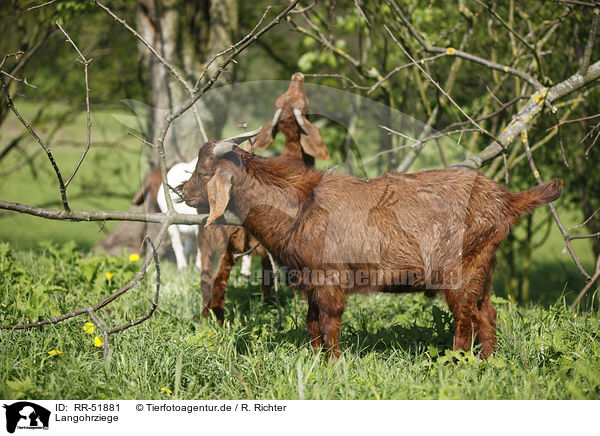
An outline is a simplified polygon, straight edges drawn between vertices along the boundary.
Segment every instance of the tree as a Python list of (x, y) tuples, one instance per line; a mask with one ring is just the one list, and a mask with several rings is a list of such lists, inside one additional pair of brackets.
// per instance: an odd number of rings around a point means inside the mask
[[(142, 62), (141, 77), (149, 91), (146, 96), (147, 104), (130, 103), (137, 115), (147, 119), (144, 134), (146, 140), (154, 145), (160, 136), (165, 113), (175, 110), (197, 92), (200, 75), (205, 69), (208, 74), (214, 73), (216, 65), (207, 65), (213, 55), (232, 46), (238, 34), (237, 4), (235, 0), (213, 1), (136, 0), (136, 25), (140, 40), (138, 46)], [(191, 159), (198, 145), (206, 141), (209, 133), (213, 138), (218, 136), (227, 116), (226, 93), (219, 93), (217, 98), (200, 100), (192, 110), (179, 118), (165, 139), (164, 147), (168, 163)], [(102, 252), (117, 253), (125, 247), (132, 251), (140, 246), (146, 234), (156, 236), (159, 229), (157, 225), (123, 221), (97, 246)], [(148, 148), (146, 153), (149, 170), (159, 165), (159, 156)], [(131, 206), (130, 211), (152, 210), (155, 199), (146, 198), (144, 206)], [(231, 64), (226, 72), (231, 75), (233, 68)]]

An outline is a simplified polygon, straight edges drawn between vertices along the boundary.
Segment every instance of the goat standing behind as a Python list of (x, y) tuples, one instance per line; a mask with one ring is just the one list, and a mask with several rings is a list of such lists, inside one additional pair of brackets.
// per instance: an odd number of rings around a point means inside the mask
[[(220, 325), (224, 321), (224, 301), (228, 278), (237, 254), (247, 252), (259, 242), (240, 227), (222, 226), (217, 225), (200, 229), (196, 226), (174, 225), (168, 229), (179, 270), (187, 265), (185, 249), (191, 247), (190, 240), (195, 234), (197, 241), (196, 267), (201, 270), (201, 292), (203, 296), (203, 316), (208, 316), (210, 308), (214, 313)], [(277, 98), (275, 105), (275, 111), (272, 121), (265, 124), (253, 142), (253, 149), (257, 151), (266, 149), (273, 141), (279, 130), (284, 133), (286, 140), (283, 154), (313, 167), (315, 158), (329, 160), (329, 154), (318, 130), (308, 119), (309, 101), (304, 86), (304, 77), (302, 73), (295, 73), (286, 92)], [(167, 211), (162, 184), (160, 169), (156, 168), (146, 178), (142, 187), (134, 199), (134, 204), (141, 204), (144, 197), (149, 195), (155, 207), (163, 213)], [(167, 173), (168, 185), (172, 187), (178, 186), (187, 180), (194, 167), (196, 159), (192, 161), (174, 165)], [(262, 283), (264, 299), (269, 299), (271, 285), (266, 272), (272, 270), (263, 247), (258, 247), (253, 253), (262, 257), (263, 277)], [(170, 192), (175, 210), (181, 213), (196, 213), (196, 209), (190, 208), (180, 202), (176, 193)], [(250, 258), (247, 254), (242, 259), (241, 274), (250, 275)], [(213, 275), (214, 262), (218, 262), (217, 272)], [(253, 133), (238, 135), (242, 138), (253, 136)]]
[[(252, 144), (245, 147), (248, 152), (251, 148), (256, 151), (265, 149), (272, 143), (278, 131), (282, 131), (286, 138), (283, 155), (310, 166), (314, 166), (315, 158), (329, 160), (329, 153), (321, 137), (319, 130), (309, 122), (307, 115), (309, 111), (309, 101), (304, 86), (304, 77), (302, 73), (295, 73), (286, 92), (276, 99), (273, 119), (262, 127)], [(202, 291), (205, 309), (203, 313), (207, 316), (206, 306), (213, 311), (219, 324), (224, 322), (224, 301), (228, 278), (235, 261), (235, 254), (248, 251), (259, 242), (242, 228), (224, 230), (218, 225), (200, 229), (199, 238), (200, 249), (205, 255), (202, 268)], [(271, 288), (270, 276), (271, 266), (263, 247), (259, 246), (253, 253), (262, 257), (263, 278), (262, 282), (263, 298), (268, 301)], [(214, 280), (211, 279), (214, 252), (222, 253)], [(253, 131), (234, 137), (238, 142), (255, 135)], [(227, 245), (223, 251), (225, 240)]]
[[(196, 259), (195, 263), (197, 268), (201, 269), (201, 252), (197, 243), (198, 225), (171, 225), (168, 229), (169, 234), (176, 259), (177, 267), (179, 270), (187, 266), (186, 253), (191, 253), (196, 247)], [(189, 162), (175, 164), (167, 173), (167, 184), (173, 188), (188, 180), (196, 165), (197, 158)], [(182, 202), (180, 198), (176, 193), (172, 191), (168, 193), (171, 197), (174, 209), (177, 213), (188, 214), (197, 214), (196, 210)], [(167, 213), (168, 209), (164, 191), (162, 183), (161, 183), (157, 193), (156, 200), (160, 210), (163, 213)]]

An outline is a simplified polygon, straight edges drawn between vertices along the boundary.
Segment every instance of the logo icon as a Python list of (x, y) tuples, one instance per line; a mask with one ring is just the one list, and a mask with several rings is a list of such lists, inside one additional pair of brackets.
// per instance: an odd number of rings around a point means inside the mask
[(43, 407), (31, 402), (21, 401), (23, 402), (17, 402), (10, 405), (2, 405), (6, 410), (6, 426), (8, 433), (14, 433), (16, 428), (23, 429), (48, 429), (51, 412)]

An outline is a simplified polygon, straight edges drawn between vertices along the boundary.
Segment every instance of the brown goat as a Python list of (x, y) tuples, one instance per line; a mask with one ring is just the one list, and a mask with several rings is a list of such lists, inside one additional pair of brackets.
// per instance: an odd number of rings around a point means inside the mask
[(485, 358), (494, 352), (496, 341), (496, 312), (491, 303), (489, 293), (494, 264), (494, 252), (521, 215), (558, 198), (562, 190), (562, 181), (557, 179), (523, 192), (513, 193), (476, 171), (464, 169), (442, 169), (403, 174), (386, 174), (373, 179), (359, 179), (352, 176), (314, 170), (286, 156), (270, 159), (253, 156), (235, 147), (235, 141), (207, 142), (200, 150), (196, 170), (182, 188), (186, 203), (209, 215), (206, 225), (213, 223), (228, 209), (243, 220), (243, 227), (257, 238), (288, 270), (288, 279), (291, 285), (302, 290), (308, 301), (307, 327), (312, 345), (317, 349), (324, 345), (328, 356), (336, 358), (341, 353), (338, 335), (347, 294), (351, 292), (367, 293), (381, 291), (396, 292), (423, 291), (429, 296), (442, 292), (453, 314), (455, 326), (454, 349), (470, 350), (472, 338), (481, 344), (481, 357)]
[(275, 106), (276, 111), (272, 120), (263, 126), (253, 142), (245, 147), (244, 151), (261, 150), (266, 148), (272, 143), (277, 132), (282, 130), (286, 139), (283, 155), (303, 161), (307, 166), (314, 166), (315, 158), (326, 160), (330, 157), (328, 150), (323, 141), (318, 129), (308, 121), (307, 115), (309, 111), (309, 101), (304, 86), (304, 77), (302, 73), (296, 73), (292, 75), (290, 86), (287, 91), (276, 99)]
[[(289, 158), (304, 162), (306, 165), (313, 166), (315, 157), (324, 160), (329, 159), (329, 154), (317, 128), (309, 122), (307, 118), (309, 101), (304, 86), (304, 77), (302, 73), (294, 73), (288, 90), (275, 101), (275, 113), (273, 119), (263, 126), (251, 145), (247, 146), (248, 152), (251, 148), (256, 151), (265, 149), (272, 143), (278, 131), (283, 131), (286, 140), (283, 154)], [(202, 259), (202, 292), (205, 306), (204, 315), (208, 314), (207, 307), (213, 311), (219, 324), (224, 322), (224, 301), (228, 278), (235, 261), (235, 254), (246, 252), (259, 242), (242, 228), (224, 229), (217, 225), (200, 230), (198, 237), (201, 253), (207, 257)], [(262, 282), (263, 296), (268, 301), (271, 287), (268, 271), (271, 271), (271, 266), (263, 247), (259, 246), (253, 253), (262, 256), (263, 278)], [(217, 272), (213, 280), (208, 280), (213, 267), (211, 257), (215, 252), (222, 253)], [(244, 138), (248, 135), (241, 134), (239, 138)]]

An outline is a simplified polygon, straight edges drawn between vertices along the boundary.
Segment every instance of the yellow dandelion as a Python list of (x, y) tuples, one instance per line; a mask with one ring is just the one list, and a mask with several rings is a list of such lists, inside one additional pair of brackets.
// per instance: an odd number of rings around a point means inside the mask
[(163, 387), (161, 387), (161, 391), (166, 393), (170, 395), (171, 393), (172, 395), (172, 391), (169, 388)]
[(56, 349), (48, 351), (48, 354), (52, 356), (56, 355), (57, 356), (61, 356), (63, 353), (59, 350), (54, 350)]
[(94, 346), (98, 347), (102, 347), (104, 343), (103, 339), (101, 337), (97, 336), (96, 336), (93, 341)]
[(111, 272), (107, 272), (105, 275), (105, 277), (107, 280), (111, 280), (113, 278), (113, 274)]
[(130, 262), (135, 262), (139, 260), (140, 258), (140, 256), (139, 255), (134, 253), (135, 254), (131, 254), (129, 257)]
[(86, 322), (83, 327), (83, 331), (88, 334), (93, 334), (95, 329), (94, 324), (91, 322)]

